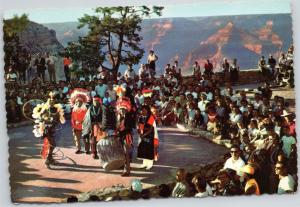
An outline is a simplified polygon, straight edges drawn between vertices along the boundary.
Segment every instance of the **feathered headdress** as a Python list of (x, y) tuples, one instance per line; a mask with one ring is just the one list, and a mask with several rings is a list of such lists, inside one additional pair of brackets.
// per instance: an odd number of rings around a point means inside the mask
[(100, 106), (102, 103), (102, 99), (98, 97), (93, 97), (93, 101), (95, 101), (99, 102)]
[(149, 89), (146, 89), (142, 90), (142, 93), (144, 97), (151, 97), (153, 92), (153, 90)]
[(90, 99), (89, 92), (86, 90), (81, 88), (77, 88), (75, 89), (71, 92), (70, 99), (71, 106), (74, 106), (77, 99), (81, 99), (83, 103), (86, 103), (90, 101)]
[(131, 103), (129, 98), (125, 97), (120, 97), (117, 102), (116, 105), (117, 110), (123, 109), (127, 109), (125, 110), (129, 111), (131, 110)]
[(126, 88), (122, 85), (116, 85), (114, 88), (114, 89), (119, 97), (125, 96), (124, 95), (126, 91)]

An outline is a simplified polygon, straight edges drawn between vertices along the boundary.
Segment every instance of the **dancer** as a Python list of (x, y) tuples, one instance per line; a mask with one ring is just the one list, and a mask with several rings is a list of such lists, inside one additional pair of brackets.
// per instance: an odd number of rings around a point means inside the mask
[(120, 176), (129, 176), (130, 174), (130, 164), (131, 154), (133, 146), (132, 127), (131, 121), (132, 123), (133, 121), (129, 112), (130, 112), (132, 107), (129, 98), (125, 97), (119, 97), (117, 104), (118, 121), (117, 128), (117, 133), (121, 143), (123, 147), (125, 158), (125, 162), (123, 174)]
[(104, 137), (103, 123), (102, 122), (103, 118), (103, 113), (102, 102), (100, 98), (96, 96), (93, 99), (92, 104), (89, 108), (86, 114), (83, 123), (82, 137), (89, 137), (90, 141), (91, 150), (92, 156), (95, 159), (99, 159), (98, 155), (97, 154), (96, 145), (99, 140)]
[(63, 124), (65, 123), (64, 112), (61, 104), (56, 104), (55, 102), (54, 93), (50, 91), (49, 98), (46, 103), (39, 104), (34, 108), (32, 117), (35, 119), (35, 123), (33, 132), (36, 137), (42, 137), (43, 141), (43, 146), (41, 152), (42, 159), (46, 159), (45, 164), (49, 168), (51, 164), (55, 164), (55, 160), (53, 158), (53, 151), (56, 146), (55, 137), (55, 128), (59, 123)]
[(143, 105), (141, 109), (141, 116), (139, 117), (138, 130), (139, 136), (140, 134), (141, 141), (138, 147), (138, 153), (137, 157), (143, 160), (143, 164), (142, 164), (141, 168), (145, 168), (149, 171), (151, 169), (153, 165), (153, 161), (157, 156), (155, 153), (155, 148), (157, 148), (158, 144), (158, 138), (157, 134), (156, 127), (155, 119), (151, 112), (150, 107), (146, 105)]
[(85, 89), (77, 88), (79, 89), (74, 89), (71, 95), (70, 99), (71, 105), (74, 108), (72, 109), (71, 122), (73, 131), (73, 135), (75, 143), (77, 150), (74, 154), (78, 154), (82, 153), (81, 148), (81, 143), (80, 139), (83, 138), (85, 149), (86, 154), (90, 154), (89, 137), (87, 136), (82, 136), (83, 124), (84, 119), (87, 112), (87, 109), (86, 104), (90, 99), (89, 94), (88, 96), (88, 91), (84, 90)]

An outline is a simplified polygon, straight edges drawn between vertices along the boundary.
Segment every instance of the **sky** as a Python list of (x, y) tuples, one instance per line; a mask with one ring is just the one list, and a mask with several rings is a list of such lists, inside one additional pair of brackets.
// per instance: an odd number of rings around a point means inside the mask
[[(192, 3), (186, 4), (180, 3), (169, 5), (161, 5), (165, 6), (162, 17), (164, 18), (173, 17), (186, 17), (209, 16), (235, 15), (246, 14), (260, 14), (283, 13), (291, 13), (290, 0), (247, 0), (249, 1), (241, 0), (222, 0), (224, 1), (211, 0), (202, 2), (198, 3)], [(39, 23), (47, 23), (70, 22), (76, 21), (85, 14), (92, 14), (94, 13), (92, 8), (72, 7), (74, 8), (55, 8), (47, 9), (43, 8), (31, 9), (15, 9), (9, 10), (4, 12), (4, 19), (12, 18), (15, 14), (19, 15), (24, 13), (28, 14), (30, 20)]]

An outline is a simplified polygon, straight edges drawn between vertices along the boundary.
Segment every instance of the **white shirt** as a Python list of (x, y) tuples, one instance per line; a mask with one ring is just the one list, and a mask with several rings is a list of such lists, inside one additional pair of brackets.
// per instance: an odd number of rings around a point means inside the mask
[(21, 97), (17, 96), (17, 104), (19, 105), (23, 105), (23, 103)]
[(232, 169), (236, 171), (237, 175), (241, 176), (244, 174), (241, 171), (242, 167), (246, 164), (245, 163), (239, 156), (239, 159), (238, 160), (234, 160), (231, 156), (229, 159), (227, 159), (224, 165), (223, 169), (228, 169), (226, 168)]
[(148, 56), (148, 62), (155, 61), (158, 59), (156, 55), (154, 53), (151, 55), (150, 53)]
[(8, 73), (7, 76), (7, 80), (10, 81), (16, 81), (17, 77), (16, 73)]
[(242, 106), (238, 109), (242, 112), (241, 113), (247, 112), (248, 111), (248, 107), (246, 106)]
[(255, 99), (252, 103), (255, 109), (259, 109), (260, 107), (263, 103), (260, 99), (258, 102), (257, 102)]
[(256, 138), (260, 132), (258, 129), (254, 128), (249, 128), (248, 131), (248, 135), (250, 139)]
[(198, 102), (198, 107), (202, 113), (203, 112), (206, 110), (206, 105), (210, 102), (206, 100), (204, 101), (202, 100)]
[(125, 72), (124, 76), (128, 78), (134, 78), (135, 74), (134, 70), (131, 70), (131, 71), (127, 69)]
[(204, 197), (208, 197), (209, 195), (207, 191), (203, 192), (200, 192), (196, 194), (195, 193), (195, 197), (199, 197), (203, 198)]
[(234, 123), (237, 123), (241, 121), (242, 119), (242, 115), (240, 114), (230, 113), (230, 121)]
[(279, 194), (283, 194), (287, 192), (285, 191), (291, 191), (293, 192), (294, 190), (295, 182), (293, 178), (289, 173), (288, 175), (280, 179), (278, 187), (278, 191), (276, 192)]

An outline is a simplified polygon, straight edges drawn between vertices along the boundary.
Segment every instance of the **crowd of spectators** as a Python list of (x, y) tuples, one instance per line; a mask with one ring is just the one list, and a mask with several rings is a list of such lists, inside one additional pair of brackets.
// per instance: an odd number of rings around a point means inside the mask
[[(288, 101), (283, 97), (273, 96), (270, 84), (266, 82), (264, 86), (258, 87), (253, 90), (246, 90), (241, 87), (238, 91), (233, 89), (232, 85), (237, 83), (239, 74), (239, 67), (235, 58), (230, 66), (226, 59), (222, 65), (224, 70), (215, 73), (212, 65), (208, 59), (203, 68), (196, 61), (193, 67), (193, 77), (184, 82), (178, 62), (167, 64), (163, 75), (159, 76), (155, 75), (154, 65), (142, 64), (137, 74), (130, 64), (123, 76), (120, 72), (116, 80), (111, 72), (101, 70), (97, 76), (91, 78), (59, 80), (58, 82), (53, 78), (49, 81), (45, 80), (43, 73), (44, 69), (31, 80), (17, 81), (17, 75), (11, 66), (7, 74), (6, 91), (6, 106), (8, 122), (18, 122), (24, 120), (22, 109), (27, 101), (36, 99), (46, 101), (50, 91), (55, 92), (57, 101), (63, 104), (67, 115), (71, 111), (69, 100), (70, 91), (75, 88), (82, 88), (87, 89), (92, 97), (97, 96), (102, 99), (103, 104), (109, 104), (116, 101), (117, 96), (113, 85), (122, 85), (126, 88), (130, 88), (134, 103), (138, 110), (143, 104), (151, 105), (158, 124), (163, 125), (169, 125), (184, 124), (192, 128), (198, 128), (212, 133), (216, 139), (229, 140), (232, 146), (231, 151), (231, 156), (224, 164), (224, 169), (220, 171), (217, 177), (212, 180), (197, 176), (192, 180), (192, 192), (187, 189), (191, 188), (184, 181), (185, 170), (179, 170), (177, 177), (178, 184), (171, 195), (177, 197), (188, 195), (193, 195), (200, 197), (211, 195), (231, 195), (250, 194), (294, 192), (296, 188), (297, 163), (295, 115), (291, 112)], [(144, 97), (143, 93), (145, 89), (153, 91), (151, 97)], [(52, 62), (45, 57), (42, 63), (49, 66)], [(224, 78), (227, 72), (231, 73), (228, 78)]]

